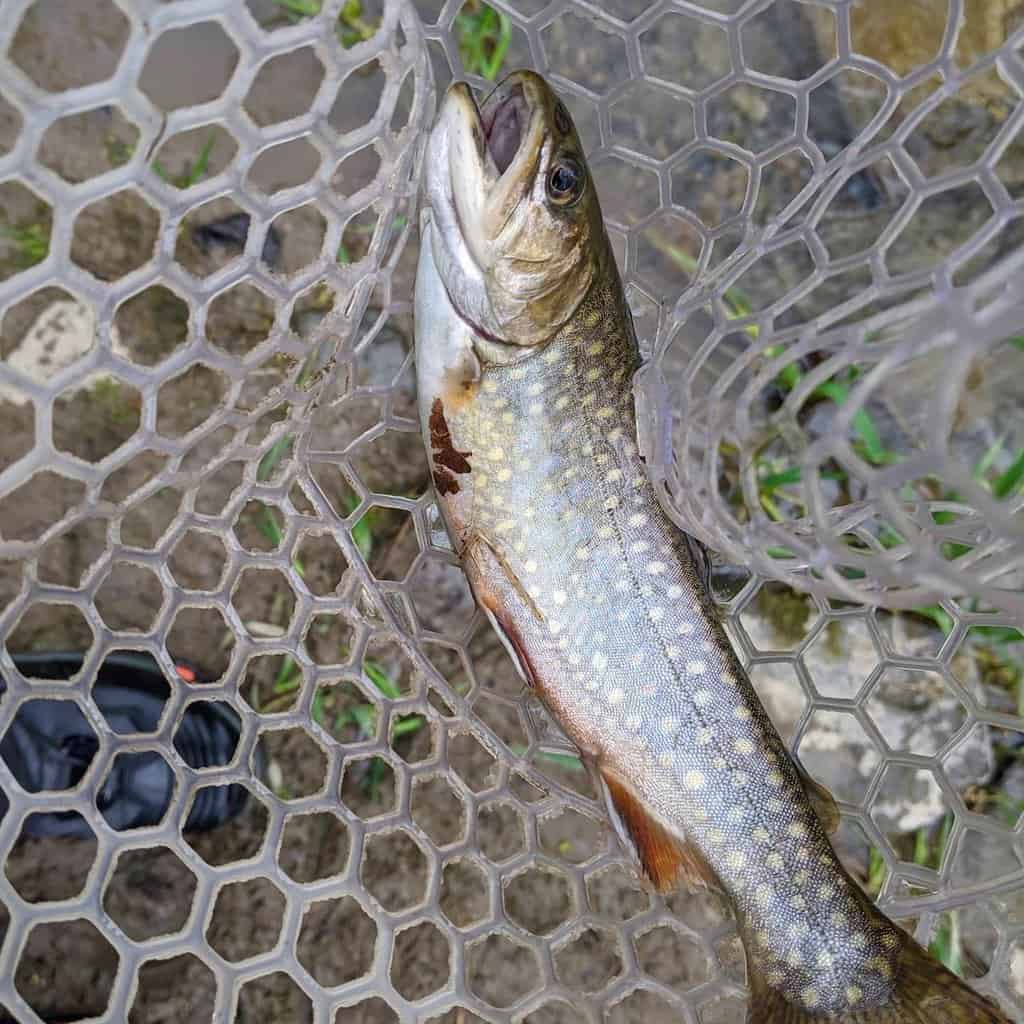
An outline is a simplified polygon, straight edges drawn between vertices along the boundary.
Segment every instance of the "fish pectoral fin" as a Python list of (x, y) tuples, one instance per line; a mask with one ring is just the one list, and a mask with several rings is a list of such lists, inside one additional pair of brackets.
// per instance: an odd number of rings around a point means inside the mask
[(681, 885), (690, 891), (709, 888), (723, 890), (722, 884), (698, 847), (684, 837), (671, 830), (652, 813), (629, 783), (604, 767), (599, 767), (598, 774), (602, 783), (610, 818), (624, 846), (633, 852), (647, 877), (659, 892), (666, 893), (675, 890)]
[(828, 789), (810, 777), (802, 767), (798, 766), (798, 770), (808, 801), (820, 820), (827, 833), (832, 834), (838, 829), (840, 822), (840, 813), (834, 798)]
[(481, 532), (474, 530), (467, 538), (462, 553), (463, 559), (472, 560), (478, 569), (480, 581), (485, 583), (488, 579), (496, 575), (501, 576), (514, 591), (516, 595), (530, 610), (540, 623), (545, 623), (545, 617), (503, 554), (491, 540)]

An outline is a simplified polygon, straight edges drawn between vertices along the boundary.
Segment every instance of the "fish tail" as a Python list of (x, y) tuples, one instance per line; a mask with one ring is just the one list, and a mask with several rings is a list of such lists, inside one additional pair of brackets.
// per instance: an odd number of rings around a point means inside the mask
[(857, 1009), (851, 1005), (849, 1012), (832, 1015), (794, 1004), (778, 991), (770, 987), (751, 962), (747, 965), (751, 978), (751, 996), (747, 1024), (866, 1024), (999, 1024), (1010, 1024), (1009, 1018), (989, 1000), (973, 990), (908, 937), (897, 970), (897, 981), (890, 1000), (886, 1005)]

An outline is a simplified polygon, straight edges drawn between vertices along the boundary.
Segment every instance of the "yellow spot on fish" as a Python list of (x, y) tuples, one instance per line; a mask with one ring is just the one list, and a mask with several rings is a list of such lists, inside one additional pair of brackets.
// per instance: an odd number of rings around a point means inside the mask
[(588, 370), (585, 376), (585, 380), (588, 382), (594, 382), (601, 376), (601, 370), (595, 367)]
[(737, 719), (745, 721), (750, 719), (752, 716), (750, 709), (743, 705), (735, 707), (734, 715)]
[(847, 915), (839, 911), (836, 911), (831, 914), (830, 919), (832, 924), (838, 927), (844, 927), (847, 923)]
[(735, 740), (734, 747), (737, 753), (744, 755), (749, 755), (753, 753), (754, 747), (752, 742), (749, 739), (742, 737)]
[(895, 934), (887, 933), (882, 936), (882, 943), (886, 948), (893, 949), (899, 944), (899, 940)]
[(797, 909), (803, 909), (806, 905), (806, 900), (802, 895), (797, 894), (792, 897), (790, 902), (793, 907)]
[(722, 683), (726, 685), (733, 686), (737, 685), (737, 678), (731, 673), (726, 671), (721, 673), (719, 678)]
[(693, 633), (695, 628), (694, 624), (690, 622), (682, 622), (678, 628), (678, 633), (681, 635), (689, 635)]
[(787, 827), (788, 834), (799, 839), (807, 835), (807, 828), (801, 822), (793, 822)]
[(803, 962), (803, 958), (799, 951), (794, 949), (795, 950), (790, 950), (786, 957), (787, 962), (794, 967), (800, 966)]
[(701, 727), (697, 732), (697, 744), (700, 746), (705, 746), (711, 743), (714, 737), (711, 729), (707, 727)]
[(783, 775), (778, 770), (772, 770), (767, 774), (766, 779), (768, 784), (774, 787), (778, 787), (782, 786), (784, 779)]
[(703, 661), (695, 660), (691, 660), (686, 663), (685, 670), (688, 674), (699, 675), (703, 673), (706, 669), (706, 665)]
[(693, 702), (699, 707), (705, 706), (711, 703), (712, 699), (712, 694), (707, 690), (697, 690), (693, 695)]
[[(528, 408), (528, 414), (534, 416), (540, 415), (544, 409), (544, 404), (541, 402), (533, 402)], [(503, 420), (506, 418), (503, 414)]]
[(610, 406), (603, 406), (596, 411), (595, 415), (597, 419), (604, 420), (612, 418), (615, 414), (615, 409)]
[(556, 400), (554, 404), (556, 411), (563, 411), (570, 403), (571, 399), (567, 396), (563, 395)]
[(737, 870), (743, 868), (746, 864), (746, 855), (741, 851), (731, 851), (727, 857), (727, 862), (730, 867)]
[(834, 960), (833, 955), (826, 950), (822, 950), (818, 955), (817, 960), (817, 965), (824, 969), (828, 969), (832, 967)]
[(617, 468), (611, 470), (606, 474), (605, 479), (608, 482), (612, 483), (621, 480), (622, 476), (622, 471)]
[(643, 513), (634, 513), (629, 517), (628, 522), (630, 527), (638, 528), (644, 526), (648, 520), (648, 516)]
[(543, 390), (543, 382), (537, 382), (532, 384), (531, 384), (527, 390), (527, 394), (531, 396), (536, 396), (541, 394)]
[(604, 671), (607, 667), (608, 661), (606, 655), (601, 652), (596, 652), (592, 658), (592, 663), (594, 668), (599, 671)]
[(614, 529), (609, 526), (604, 526), (598, 529), (598, 537), (602, 539), (609, 539), (614, 536)]
[(771, 899), (771, 889), (766, 885), (759, 885), (755, 892), (755, 898), (758, 904), (763, 907), (767, 906)]
[(499, 447), (494, 447), (487, 453), (487, 457), (493, 461), (503, 461), (505, 458), (505, 453), (503, 449)]
[(664, 617), (664, 609), (660, 607), (653, 607), (649, 609), (649, 616), (652, 621), (656, 622), (661, 621)]
[(560, 357), (557, 349), (551, 346), (543, 354), (542, 359), (546, 362), (550, 364), (557, 362)]
[(507, 467), (503, 467), (497, 474), (497, 479), (502, 482), (509, 480), (512, 476), (512, 470)]
[(496, 381), (491, 378), (485, 378), (482, 384), (482, 388), (485, 392), (492, 393), (496, 391), (498, 386)]
[(669, 735), (673, 735), (679, 730), (680, 724), (680, 719), (676, 716), (669, 715), (664, 717), (659, 723), (659, 727), (662, 733)]
[(619, 507), (620, 503), (620, 498), (616, 495), (611, 495), (603, 501), (605, 510), (612, 511)]
[[(601, 354), (604, 350), (605, 346), (605, 342), (595, 342), (588, 346), (586, 350), (587, 355), (593, 356)], [(598, 322), (599, 317), (594, 314), (594, 325)]]
[(531, 559), (524, 562), (524, 567), (526, 572), (531, 574), (536, 572), (538, 567), (536, 561)]
[(666, 567), (665, 563), (658, 561), (653, 561), (647, 564), (646, 571), (652, 575), (660, 575), (665, 571)]
[(783, 867), (784, 862), (780, 854), (773, 852), (767, 856), (767, 862), (769, 866), (775, 870), (779, 870)]
[(585, 546), (581, 546), (576, 550), (575, 555), (577, 559), (581, 560), (585, 560), (590, 557), (590, 550)]
[(757, 842), (766, 843), (770, 841), (770, 835), (766, 829), (762, 826), (758, 826), (753, 829), (752, 834), (753, 837)]
[(863, 990), (858, 986), (854, 985), (850, 985), (846, 987), (845, 993), (847, 1001), (850, 1005), (854, 1005), (861, 1001), (863, 994)]
[(673, 764), (674, 758), (673, 753), (666, 751), (658, 755), (658, 761), (661, 766), (667, 768)]
[(524, 379), (527, 374), (527, 369), (524, 367), (517, 367), (512, 370), (511, 375), (512, 379), (519, 380)]
[(873, 968), (886, 980), (890, 979), (893, 973), (892, 966), (888, 961), (881, 957), (875, 957), (868, 961), (869, 968)]
[(705, 778), (702, 772), (693, 768), (684, 775), (684, 784), (688, 790), (699, 790), (703, 788), (705, 784)]
[(749, 774), (742, 771), (735, 771), (732, 777), (733, 784), (739, 788), (745, 787), (749, 782)]
[(801, 993), (801, 997), (804, 1004), (810, 1008), (819, 1004), (819, 995), (816, 989), (812, 987), (806, 987)]
[(624, 690), (620, 688), (614, 688), (608, 692), (607, 697), (608, 702), (613, 705), (621, 703), (625, 696)]

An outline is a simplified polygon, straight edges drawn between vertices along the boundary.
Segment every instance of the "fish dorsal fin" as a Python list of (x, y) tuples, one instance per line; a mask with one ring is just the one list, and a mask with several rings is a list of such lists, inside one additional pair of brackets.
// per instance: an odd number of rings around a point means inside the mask
[(707, 888), (722, 890), (721, 882), (697, 846), (665, 826), (643, 803), (632, 787), (619, 776), (602, 767), (599, 771), (611, 820), (625, 846), (633, 851), (647, 877), (659, 891), (665, 893), (675, 890), (681, 885), (691, 891)]
[(798, 772), (809, 803), (817, 815), (826, 831), (830, 834), (836, 831), (840, 823), (840, 813), (834, 798), (828, 789), (810, 777), (804, 769), (798, 766)]

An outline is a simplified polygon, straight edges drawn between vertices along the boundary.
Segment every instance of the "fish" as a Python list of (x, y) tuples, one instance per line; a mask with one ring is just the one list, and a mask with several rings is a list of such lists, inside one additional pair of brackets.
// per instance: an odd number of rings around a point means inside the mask
[(832, 796), (800, 770), (765, 712), (724, 630), (710, 594), (708, 553), (667, 517), (647, 474), (633, 383), (641, 364), (636, 334), (581, 143), (567, 107), (542, 77), (524, 69), (505, 78), (480, 104), (464, 81), (449, 87), (427, 140), (414, 311), (419, 418), (440, 514), (475, 596), (524, 680), (574, 743), (604, 792), (611, 821), (649, 883), (662, 892), (711, 887), (730, 898), (747, 956), (750, 1024), (838, 1021), (847, 1024), (1008, 1024), (1007, 1018), (884, 916), (840, 863), (828, 838), (839, 817)]

